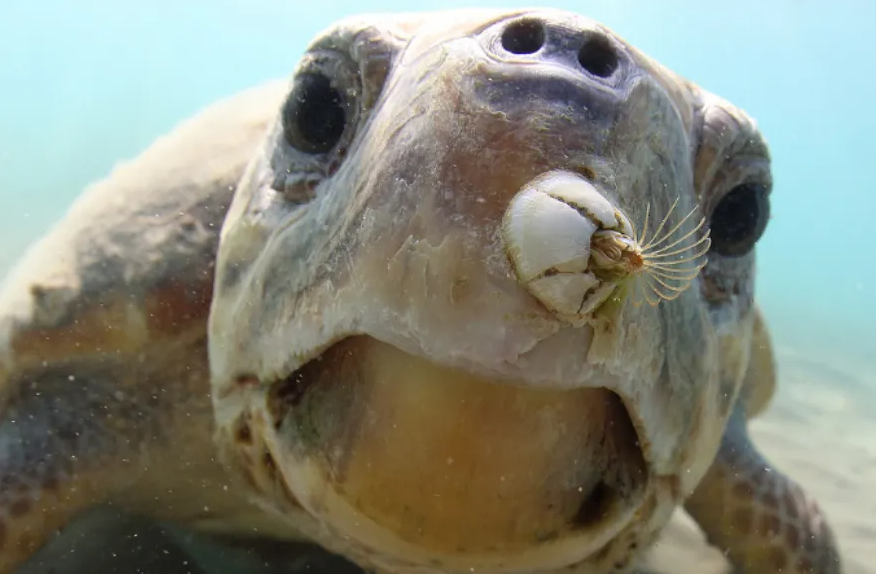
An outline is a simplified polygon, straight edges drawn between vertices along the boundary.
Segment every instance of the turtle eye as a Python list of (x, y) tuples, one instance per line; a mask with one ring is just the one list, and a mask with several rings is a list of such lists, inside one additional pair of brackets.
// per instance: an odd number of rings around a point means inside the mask
[(347, 121), (347, 110), (348, 106), (343, 94), (333, 86), (331, 80), (321, 72), (304, 73), (296, 79), (295, 85), (284, 106), (283, 113), (283, 128), (286, 141), (293, 147), (307, 154), (324, 154), (330, 152), (340, 141), (344, 133)]
[(735, 187), (722, 198), (713, 210), (710, 220), (711, 251), (723, 256), (731, 257), (744, 255), (750, 252), (765, 230), (769, 216), (769, 201), (766, 185), (746, 183)]

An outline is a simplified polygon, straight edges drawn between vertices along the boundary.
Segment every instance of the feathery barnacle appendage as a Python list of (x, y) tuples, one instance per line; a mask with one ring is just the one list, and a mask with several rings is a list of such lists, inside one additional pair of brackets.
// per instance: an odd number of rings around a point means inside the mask
[(705, 226), (706, 221), (703, 217), (693, 228), (677, 237), (673, 238), (698, 209), (693, 209), (665, 232), (665, 228), (678, 203), (678, 198), (672, 205), (652, 235), (647, 237), (651, 206), (647, 205), (644, 221), (639, 233), (633, 225), (633, 237), (614, 230), (601, 230), (594, 234), (591, 247), (590, 266), (600, 279), (624, 283), (632, 280), (634, 306), (646, 301), (651, 307), (675, 299), (688, 288), (693, 280), (707, 263), (706, 255), (709, 250), (711, 242), (708, 228), (695, 242), (690, 242)]

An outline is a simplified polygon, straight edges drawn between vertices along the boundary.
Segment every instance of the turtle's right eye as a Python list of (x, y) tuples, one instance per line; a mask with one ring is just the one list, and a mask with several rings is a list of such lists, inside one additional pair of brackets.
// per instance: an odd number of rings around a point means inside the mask
[(319, 72), (304, 73), (297, 78), (295, 85), (284, 106), (282, 123), (286, 141), (290, 146), (308, 154), (326, 154), (333, 150), (339, 143), (344, 133), (348, 117), (349, 105), (343, 93), (335, 87), (329, 77)]

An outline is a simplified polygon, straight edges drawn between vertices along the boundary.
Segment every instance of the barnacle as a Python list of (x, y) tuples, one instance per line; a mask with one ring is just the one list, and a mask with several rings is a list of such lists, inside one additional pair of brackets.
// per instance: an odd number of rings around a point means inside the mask
[(706, 255), (709, 250), (711, 242), (708, 229), (695, 241), (689, 245), (689, 240), (697, 235), (704, 227), (706, 221), (703, 217), (695, 226), (678, 237), (673, 238), (698, 209), (693, 209), (669, 230), (665, 228), (678, 203), (678, 198), (672, 205), (652, 235), (647, 238), (650, 210), (647, 204), (644, 221), (639, 233), (634, 229), (633, 237), (614, 230), (600, 230), (595, 233), (591, 242), (590, 267), (596, 275), (605, 281), (627, 282), (632, 281), (632, 303), (637, 306), (645, 302), (652, 306), (675, 299), (689, 287), (692, 281), (707, 263)]

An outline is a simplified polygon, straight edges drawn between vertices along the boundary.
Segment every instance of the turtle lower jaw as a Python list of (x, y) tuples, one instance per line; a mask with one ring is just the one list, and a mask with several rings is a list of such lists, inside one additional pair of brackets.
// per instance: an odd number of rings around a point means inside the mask
[(265, 402), (267, 419), (263, 439), (289, 496), (347, 542), (331, 541), (326, 545), (392, 568), (441, 566), (444, 570), (549, 571), (589, 559), (635, 519), (649, 488), (649, 473), (630, 414), (618, 394), (604, 388), (536, 389), (483, 379), (412, 356), (369, 337), (361, 336), (343, 340), (287, 378), (270, 386)]

